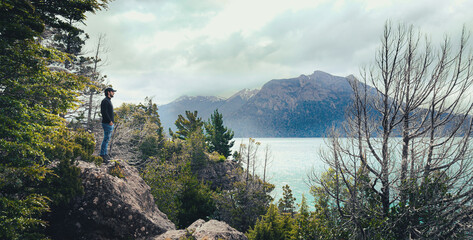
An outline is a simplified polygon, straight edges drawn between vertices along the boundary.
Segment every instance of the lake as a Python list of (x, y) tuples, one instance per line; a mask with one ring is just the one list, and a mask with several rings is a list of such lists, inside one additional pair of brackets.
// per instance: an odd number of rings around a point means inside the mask
[[(271, 150), (271, 163), (267, 169), (267, 181), (275, 185), (272, 195), (276, 203), (282, 196), (282, 187), (288, 184), (290, 187), (297, 203), (301, 202), (303, 193), (307, 200), (309, 205), (313, 205), (313, 198), (310, 194), (310, 188), (307, 183), (308, 179), (307, 175), (313, 168), (315, 172), (322, 173), (326, 168), (325, 164), (320, 159), (320, 149), (327, 149), (323, 138), (255, 138), (256, 141), (261, 143), (257, 155), (258, 160), (261, 164), (264, 160), (265, 146), (269, 146)], [(231, 151), (238, 151), (241, 143), (248, 145), (248, 138), (235, 138), (235, 143)], [(263, 169), (262, 164), (256, 171), (258, 175), (262, 178)]]

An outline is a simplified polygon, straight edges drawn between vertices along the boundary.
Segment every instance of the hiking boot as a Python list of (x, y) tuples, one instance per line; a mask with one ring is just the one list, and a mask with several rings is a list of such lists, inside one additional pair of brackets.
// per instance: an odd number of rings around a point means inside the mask
[(103, 163), (105, 164), (108, 164), (110, 159), (111, 158), (107, 155), (101, 155), (99, 156), (103, 159)]

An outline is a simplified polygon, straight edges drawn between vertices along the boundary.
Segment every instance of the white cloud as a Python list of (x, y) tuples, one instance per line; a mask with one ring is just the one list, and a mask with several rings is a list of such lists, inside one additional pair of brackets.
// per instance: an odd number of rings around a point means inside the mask
[(156, 20), (156, 16), (154, 14), (150, 13), (140, 12), (135, 10), (131, 10), (120, 14), (118, 14), (112, 17), (112, 21), (117, 23), (132, 22), (147, 23), (152, 22)]
[(112, 2), (108, 11), (100, 12), (90, 16), (85, 30), (93, 37), (101, 33), (106, 33), (109, 40), (109, 66), (103, 70), (110, 78), (112, 84), (127, 90), (120, 93), (124, 101), (137, 101), (154, 92), (158, 103), (165, 103), (185, 94), (217, 94), (247, 87), (257, 87), (274, 78), (286, 78), (311, 73), (316, 69), (339, 75), (357, 74), (359, 67), (372, 61), (384, 22), (389, 19), (414, 25), (437, 39), (446, 33), (454, 35), (460, 32), (462, 24), (467, 24), (468, 29), (473, 29), (472, 0), (445, 1), (441, 0), (421, 0), (417, 1), (399, 0), (318, 0), (279, 1), (275, 0), (247, 0), (231, 1), (209, 0), (196, 1), (190, 0), (174, 1), (170, 0), (158, 1), (129, 0)]

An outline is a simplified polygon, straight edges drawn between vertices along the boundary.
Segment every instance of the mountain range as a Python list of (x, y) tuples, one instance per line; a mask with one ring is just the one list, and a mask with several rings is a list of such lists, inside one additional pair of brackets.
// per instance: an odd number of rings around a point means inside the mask
[(310, 75), (302, 75), (296, 78), (272, 80), (263, 85), (260, 90), (243, 89), (227, 99), (213, 96), (198, 96), (194, 97), (184, 96), (168, 104), (159, 106), (159, 112), (164, 129), (174, 128), (174, 123), (180, 113), (184, 115), (186, 110), (198, 111), (198, 116), (207, 121), (216, 108), (223, 116), (225, 125), (235, 132), (235, 137), (323, 137), (327, 129), (334, 125), (340, 124), (344, 119), (346, 107), (350, 104), (353, 91), (348, 80), (353, 76), (343, 77), (336, 76), (320, 71), (316, 71)]

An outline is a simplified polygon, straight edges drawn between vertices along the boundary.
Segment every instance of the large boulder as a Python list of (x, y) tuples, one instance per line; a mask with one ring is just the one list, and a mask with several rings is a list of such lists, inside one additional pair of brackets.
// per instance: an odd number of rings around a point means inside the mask
[(158, 209), (150, 192), (150, 188), (143, 180), (135, 168), (130, 166), (121, 160), (107, 165), (97, 166), (92, 163), (80, 162), (81, 176), (85, 193), (74, 201), (66, 219), (65, 227), (70, 229), (70, 237), (77, 239), (146, 239), (175, 229), (175, 225)]
[(206, 222), (203, 220), (199, 219), (186, 229), (184, 230), (172, 230), (165, 233), (159, 236), (154, 238), (154, 240), (170, 240), (189, 239), (192, 237), (198, 240), (216, 240), (220, 239), (229, 240), (247, 240), (247, 237), (242, 233), (234, 229), (224, 222), (213, 220)]

